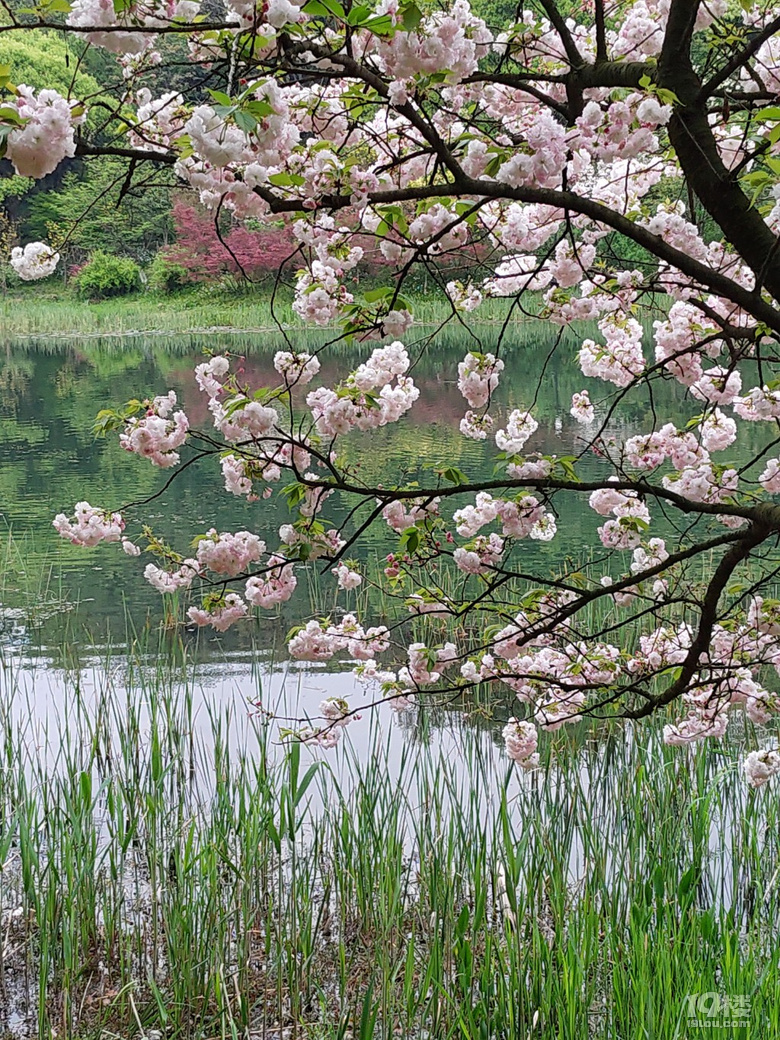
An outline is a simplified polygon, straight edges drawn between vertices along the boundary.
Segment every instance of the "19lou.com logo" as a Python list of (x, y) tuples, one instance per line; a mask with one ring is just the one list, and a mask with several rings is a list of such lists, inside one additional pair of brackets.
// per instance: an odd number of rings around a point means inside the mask
[(748, 1026), (749, 1022), (751, 998), (745, 995), (736, 995), (713, 992), (706, 992), (698, 994), (688, 994), (684, 1000), (688, 1026), (706, 1029), (728, 1027), (735, 1028)]

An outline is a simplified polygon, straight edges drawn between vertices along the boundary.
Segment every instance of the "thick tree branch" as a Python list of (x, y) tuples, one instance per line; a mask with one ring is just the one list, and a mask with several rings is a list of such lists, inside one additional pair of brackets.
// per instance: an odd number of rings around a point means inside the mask
[(172, 23), (158, 26), (150, 26), (141, 24), (88, 26), (74, 25), (39, 20), (31, 23), (14, 22), (10, 24), (0, 25), (0, 33), (44, 29), (65, 33), (74, 33), (82, 35), (94, 33), (126, 33), (151, 35), (170, 34), (187, 34), (211, 31), (233, 30), (237, 32), (248, 31), (236, 22), (214, 21)]
[(105, 145), (94, 145), (80, 139), (76, 143), (76, 156), (115, 156), (137, 161), (146, 160), (171, 166), (178, 162), (179, 156), (175, 153), (149, 149), (148, 150), (128, 147)]
[(388, 501), (417, 499), (428, 500), (489, 491), (518, 489), (533, 490), (543, 495), (560, 490), (586, 494), (605, 489), (634, 492), (641, 498), (648, 497), (669, 502), (683, 513), (714, 516), (723, 515), (738, 517), (774, 531), (780, 531), (780, 506), (770, 502), (763, 502), (754, 506), (733, 505), (727, 502), (713, 503), (695, 501), (659, 485), (651, 484), (645, 480), (611, 479), (584, 481), (557, 479), (511, 478), (507, 477), (450, 486), (427, 488), (394, 489), (356, 485), (343, 479), (335, 481), (313, 478), (301, 481), (310, 488), (328, 488), (365, 496), (372, 496)]
[[(748, 290), (723, 274), (706, 266), (630, 219), (599, 202), (568, 191), (523, 186), (516, 188), (493, 181), (472, 179), (462, 175), (452, 184), (428, 185), (369, 192), (368, 199), (374, 205), (434, 198), (451, 198), (456, 195), (540, 204), (587, 216), (617, 231), (646, 248), (653, 254), (718, 295), (730, 300), (775, 331), (780, 333), (780, 312), (757, 293)], [(274, 192), (258, 186), (255, 191), (267, 202), (272, 213), (305, 212), (304, 199), (280, 199)], [(321, 209), (337, 210), (351, 206), (351, 195), (331, 195), (320, 198)]]
[(750, 555), (753, 550), (773, 532), (757, 522), (749, 528), (745, 535), (726, 551), (708, 585), (702, 604), (698, 628), (677, 678), (658, 696), (653, 698), (640, 708), (625, 711), (625, 717), (635, 719), (646, 717), (659, 708), (672, 702), (686, 691), (700, 666), (700, 660), (709, 647), (714, 627), (717, 621), (720, 598), (736, 568)]
[(559, 37), (569, 61), (573, 68), (578, 69), (585, 63), (570, 31), (554, 0), (540, 0), (541, 5)]
[(709, 121), (700, 81), (693, 67), (690, 54), (690, 44), (695, 12), (689, 0), (673, 0), (658, 69), (658, 85), (674, 92), (679, 100), (675, 106), (668, 127), (670, 139), (687, 181), (706, 210), (714, 218), (724, 235), (754, 272), (762, 277), (763, 283), (774, 298), (780, 301), (780, 259), (775, 255), (776, 237), (723, 163)]

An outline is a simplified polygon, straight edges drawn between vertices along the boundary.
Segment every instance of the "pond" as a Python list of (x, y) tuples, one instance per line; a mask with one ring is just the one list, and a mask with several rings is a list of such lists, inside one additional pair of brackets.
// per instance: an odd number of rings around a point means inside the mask
[[(737, 957), (729, 985), (753, 994), (755, 1021), (780, 1021), (776, 992), (777, 808), (749, 796), (736, 768), (746, 733), (734, 730), (720, 749), (664, 749), (656, 723), (634, 729), (586, 724), (546, 742), (539, 772), (521, 775), (504, 757), (499, 734), (512, 700), (397, 712), (384, 705), (350, 728), (348, 742), (323, 762), (309, 747), (292, 754), (263, 724), (265, 710), (283, 721), (315, 714), (323, 696), (364, 696), (342, 663), (306, 667), (286, 659), (285, 635), (293, 623), (334, 606), (333, 590), (312, 565), (292, 600), (276, 613), (219, 633), (161, 628), (162, 598), (142, 578), (143, 563), (110, 546), (80, 551), (56, 536), (50, 520), (82, 499), (111, 508), (155, 495), (168, 477), (90, 432), (99, 408), (173, 389), (194, 423), (210, 418), (191, 373), (207, 348), (241, 354), (247, 380), (258, 387), (276, 381), (271, 358), (285, 343), (269, 333), (7, 341), (0, 359), (0, 421), (3, 542), (0, 593), (0, 730), (0, 866), (0, 925), (8, 938), (0, 964), (0, 1026), (21, 1037), (50, 1028), (73, 1032), (102, 1020), (183, 1035), (283, 1035), (331, 1037), (376, 1006), (376, 1037), (457, 1035), (524, 1036), (536, 1021), (550, 1037), (682, 1036), (685, 994), (724, 988), (718, 959)], [(475, 342), (462, 330), (411, 353), (421, 397), (407, 417), (358, 444), (364, 479), (425, 476), (447, 461), (475, 480), (493, 475), (492, 443), (467, 440), (457, 432), (465, 404), (457, 388), (457, 363)], [(514, 407), (532, 408), (540, 426), (529, 449), (577, 457), (585, 448), (583, 429), (567, 412), (572, 393), (584, 388), (571, 342), (554, 352), (555, 331), (518, 326), (501, 349), (510, 361), (496, 397), (497, 420)], [(252, 504), (224, 493), (219, 471), (204, 463), (189, 468), (137, 515), (183, 551), (200, 529), (253, 530), (268, 541), (289, 516), (282, 494)], [(598, 518), (574, 502), (557, 501), (559, 538), (529, 546), (529, 560), (544, 573), (563, 559), (587, 558)], [(650, 427), (666, 388), (655, 401), (627, 400), (605, 431), (618, 442)], [(320, 382), (331, 386), (369, 353), (359, 345), (324, 355)], [(379, 526), (354, 551), (365, 564), (396, 549), (398, 536)], [(623, 957), (647, 992), (644, 1010), (633, 1010), (619, 965)], [(666, 970), (678, 978), (679, 1001), (669, 1008), (653, 978)], [(577, 466), (581, 476), (603, 472), (599, 456), (587, 451)], [(348, 507), (334, 494), (325, 513), (338, 522)], [(385, 604), (371, 591), (362, 606), (380, 614)], [(498, 1008), (505, 1024), (476, 1032)], [(756, 445), (745, 441), (738, 453), (748, 459)], [(466, 933), (480, 963), (464, 953)], [(728, 1036), (770, 1036), (736, 1030)]]
[[(60, 540), (50, 526), (54, 511), (68, 511), (82, 498), (112, 509), (157, 494), (170, 475), (123, 453), (115, 436), (97, 440), (90, 430), (99, 409), (173, 388), (194, 425), (210, 426), (207, 400), (194, 383), (193, 370), (207, 351), (226, 350), (243, 357), (244, 378), (253, 386), (275, 385), (272, 354), (286, 345), (278, 335), (222, 334), (65, 340), (53, 337), (6, 342), (0, 358), (1, 521), (5, 534), (2, 598), (6, 622), (18, 620), (15, 610), (36, 608), (40, 627), (28, 649), (55, 653), (61, 642), (62, 615), (46, 607), (68, 603), (67, 630), (99, 647), (125, 637), (127, 616), (140, 625), (149, 613), (160, 616), (161, 598), (141, 577), (142, 565), (108, 546), (89, 553)], [(471, 480), (493, 476), (495, 445), (462, 437), (457, 428), (466, 406), (456, 386), (458, 361), (476, 344), (465, 332), (456, 332), (409, 350), (414, 362), (412, 374), (422, 393), (417, 403), (401, 421), (344, 443), (359, 462), (362, 479), (379, 482), (392, 476), (432, 480), (441, 463), (458, 466)], [(596, 455), (586, 450), (592, 429), (581, 427), (567, 412), (572, 393), (586, 384), (575, 361), (575, 341), (572, 337), (551, 354), (557, 333), (536, 322), (508, 335), (502, 349), (508, 364), (495, 398), (496, 426), (511, 408), (531, 408), (540, 425), (528, 450), (580, 458), (577, 472), (586, 479), (604, 472)], [(177, 475), (169, 490), (128, 516), (148, 523), (185, 553), (193, 535), (211, 525), (220, 530), (250, 529), (274, 544), (274, 532), (291, 518), (282, 493), (253, 504), (224, 493), (218, 467), (207, 460)], [(526, 543), (544, 571), (567, 557), (580, 557), (592, 543), (599, 519), (578, 501), (554, 499), (560, 535), (551, 543)], [(629, 396), (610, 419), (605, 434), (617, 444), (652, 425), (671, 393), (662, 383), (653, 401)], [(369, 354), (367, 346), (355, 345), (325, 353), (318, 383), (333, 385)], [(397, 537), (381, 523), (370, 529), (354, 551), (365, 560), (397, 549)], [(238, 649), (251, 627), (246, 625), (242, 635), (200, 640), (199, 653), (220, 655), (222, 646)], [(312, 589), (304, 581), (281, 621), (311, 612)], [(763, 431), (750, 428), (732, 457), (744, 462), (753, 452)], [(347, 506), (336, 493), (324, 512), (334, 522), (344, 518)], [(486, 329), (481, 347), (489, 350), (497, 332)], [(25, 641), (19, 627), (11, 625), (11, 642)], [(701, 408), (691, 398), (689, 410), (692, 416)], [(302, 350), (317, 344), (295, 341)]]
[[(279, 339), (223, 334), (217, 337), (94, 339), (67, 342), (49, 338), (7, 344), (0, 365), (0, 434), (3, 449), (1, 522), (5, 527), (2, 600), (6, 645), (22, 653), (56, 660), (66, 642), (72, 659), (110, 645), (116, 649), (126, 641), (129, 620), (137, 628), (162, 614), (162, 598), (142, 579), (143, 564), (108, 546), (92, 551), (77, 549), (57, 537), (51, 526), (53, 514), (83, 499), (112, 508), (154, 495), (170, 476), (122, 452), (116, 437), (95, 440), (90, 428), (98, 409), (173, 388), (194, 423), (209, 425), (206, 401), (194, 382), (193, 367), (203, 359), (203, 350), (226, 349), (245, 356), (245, 376), (252, 386), (274, 385), (272, 356), (284, 343)], [(490, 443), (464, 439), (456, 430), (465, 406), (456, 384), (457, 364), (471, 343), (463, 338), (423, 350), (413, 372), (422, 394), (410, 416), (371, 435), (369, 451), (360, 450), (361, 476), (378, 482), (393, 474), (431, 476), (444, 459), (477, 480), (493, 473)], [(185, 553), (194, 534), (213, 526), (220, 530), (252, 529), (273, 545), (276, 529), (290, 518), (283, 494), (252, 504), (223, 492), (218, 468), (206, 461), (181, 473), (167, 492), (134, 513)], [(505, 381), (499, 390), (497, 416), (512, 407), (535, 405), (540, 427), (533, 446), (540, 451), (574, 456), (582, 448), (582, 430), (561, 406), (580, 383), (576, 367), (555, 361), (536, 386), (549, 346), (529, 341), (523, 350), (523, 387)], [(289, 624), (311, 614), (320, 588), (315, 567), (275, 619), (265, 617), (262, 632), (250, 623), (221, 636), (183, 634), (195, 659), (205, 662), (243, 655), (245, 664), (264, 651), (279, 656)], [(572, 509), (561, 518), (561, 536), (553, 546), (536, 544), (534, 551), (549, 564), (556, 556), (581, 550), (592, 534), (594, 518)], [(321, 382), (332, 385), (368, 354), (360, 347), (323, 358)], [(398, 538), (383, 525), (375, 525), (355, 549), (364, 560), (396, 550)], [(327, 517), (338, 522), (347, 506), (335, 495), (328, 503)], [(597, 460), (587, 459), (584, 467), (596, 468)]]

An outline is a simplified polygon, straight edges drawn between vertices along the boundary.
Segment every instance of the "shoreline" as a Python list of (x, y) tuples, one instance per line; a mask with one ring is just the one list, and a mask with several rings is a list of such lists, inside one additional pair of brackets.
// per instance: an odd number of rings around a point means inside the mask
[[(60, 337), (121, 337), (163, 335), (275, 334), (313, 337), (320, 333), (331, 336), (340, 332), (340, 325), (312, 327), (299, 320), (287, 301), (276, 303), (276, 315), (272, 314), (270, 296), (216, 296), (213, 300), (192, 293), (166, 297), (146, 295), (92, 302), (69, 298), (44, 296), (34, 299), (25, 294), (5, 296), (0, 305), (0, 328), (5, 339)], [(416, 327), (434, 330), (452, 317), (451, 307), (438, 296), (411, 298)], [(506, 322), (511, 303), (507, 298), (487, 301), (479, 318), (469, 315), (467, 327), (496, 327)], [(509, 320), (512, 326), (528, 325), (531, 319), (519, 311)], [(453, 327), (460, 326), (456, 317)]]

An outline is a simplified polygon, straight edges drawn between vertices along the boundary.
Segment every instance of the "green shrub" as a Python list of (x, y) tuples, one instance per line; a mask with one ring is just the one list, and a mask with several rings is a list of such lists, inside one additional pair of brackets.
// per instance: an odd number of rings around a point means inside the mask
[(149, 287), (154, 291), (168, 294), (173, 293), (191, 284), (189, 272), (184, 265), (171, 259), (163, 249), (156, 254), (148, 268), (147, 273)]
[(91, 299), (102, 299), (130, 294), (140, 287), (140, 269), (134, 261), (128, 258), (116, 257), (99, 250), (93, 253), (86, 265), (82, 268), (77, 276), (76, 281), (80, 296)]

